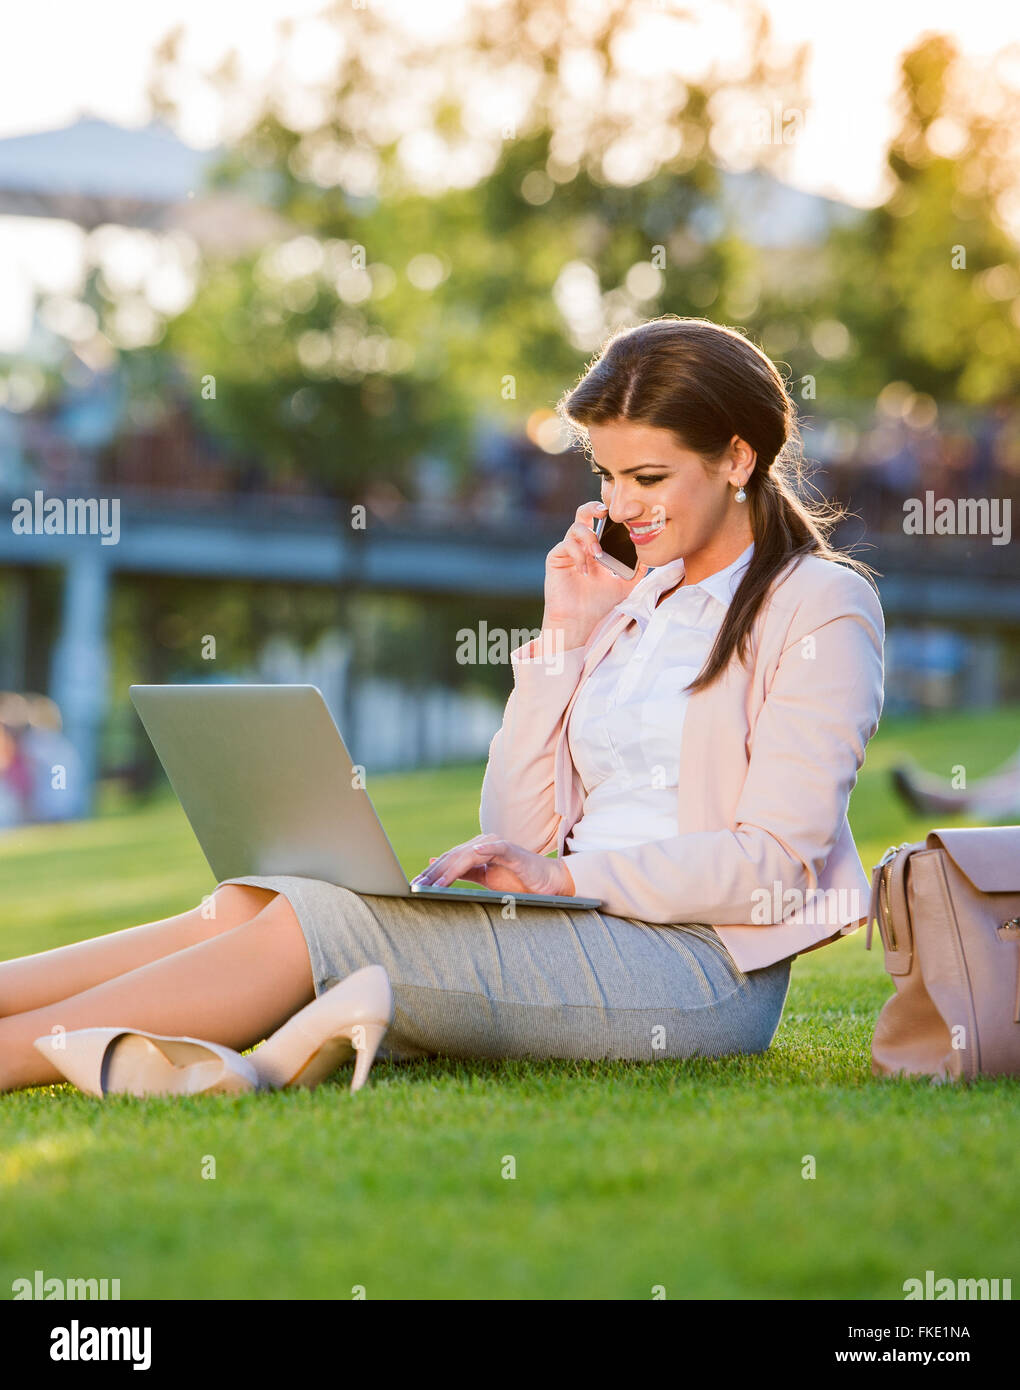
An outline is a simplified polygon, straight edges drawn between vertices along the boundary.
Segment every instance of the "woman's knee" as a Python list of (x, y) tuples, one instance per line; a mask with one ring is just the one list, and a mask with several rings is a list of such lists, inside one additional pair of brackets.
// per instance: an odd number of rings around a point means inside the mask
[(220, 886), (194, 910), (202, 937), (212, 936), (250, 921), (279, 896), (275, 891), (250, 885), (226, 884)]

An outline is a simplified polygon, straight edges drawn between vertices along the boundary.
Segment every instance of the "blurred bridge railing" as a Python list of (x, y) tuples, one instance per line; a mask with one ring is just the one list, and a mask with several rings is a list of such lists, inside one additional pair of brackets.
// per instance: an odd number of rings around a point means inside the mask
[[(463, 490), (429, 487), (429, 502), (407, 499), (395, 487), (367, 488), (365, 527), (353, 523), (351, 504), (320, 493), (302, 479), (263, 491), (264, 471), (241, 472), (228, 460), (207, 459), (201, 469), (175, 444), (146, 484), (142, 456), (116, 466), (80, 448), (54, 449), (52, 430), (40, 455), (16, 477), (0, 468), (0, 505), (13, 524), (0, 526), (0, 569), (52, 568), (62, 572), (62, 599), (47, 693), (56, 701), (90, 778), (94, 775), (109, 669), (110, 592), (118, 573), (300, 583), (406, 593), (540, 598), (546, 553), (563, 533), (578, 502), (596, 495), (595, 482), (579, 457), (534, 457), (522, 449), (509, 473), (516, 486), (490, 491), (491, 463)], [(842, 524), (834, 537), (874, 568), (889, 624), (937, 625), (964, 634), (983, 653), (963, 697), (969, 704), (991, 703), (997, 696), (1001, 650), (1017, 651), (1020, 628), (1020, 584), (1016, 545), (995, 543), (989, 535), (907, 535), (903, 523), (903, 497), (933, 491), (939, 496), (999, 495), (1010, 504), (1020, 482), (1006, 423), (1000, 420), (997, 448), (950, 454), (946, 467), (930, 468), (938, 442), (923, 445), (900, 429), (898, 451), (879, 461), (863, 447), (818, 450), (824, 462), (812, 479), (816, 489), (842, 500), (858, 515)], [(117, 543), (103, 544), (98, 536), (15, 530), (13, 504), (39, 491), (48, 499), (86, 497), (116, 500), (119, 510)], [(539, 489), (527, 482), (534, 469), (548, 469), (557, 486)]]

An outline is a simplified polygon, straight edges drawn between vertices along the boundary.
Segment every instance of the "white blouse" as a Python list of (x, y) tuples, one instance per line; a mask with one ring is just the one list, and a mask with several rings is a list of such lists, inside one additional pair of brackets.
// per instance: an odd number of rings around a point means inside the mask
[(688, 700), (687, 687), (703, 667), (754, 549), (753, 543), (729, 566), (694, 585), (683, 585), (657, 608), (656, 598), (684, 578), (683, 558), (650, 571), (616, 608), (634, 619), (588, 676), (572, 708), (567, 727), (568, 747), (585, 792), (582, 813), (565, 844), (570, 853), (620, 849), (677, 835), (677, 795), (679, 754)]

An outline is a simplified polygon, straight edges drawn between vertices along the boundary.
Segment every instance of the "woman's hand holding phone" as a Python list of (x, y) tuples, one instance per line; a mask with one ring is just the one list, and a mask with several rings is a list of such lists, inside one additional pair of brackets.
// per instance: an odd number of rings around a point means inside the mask
[(545, 585), (545, 608), (542, 627), (565, 651), (584, 645), (594, 629), (610, 610), (623, 600), (648, 571), (649, 567), (642, 562), (631, 580), (622, 579), (599, 563), (600, 547), (593, 528), (596, 520), (609, 514), (605, 503), (593, 501), (581, 505), (563, 540), (549, 552), (546, 562)]

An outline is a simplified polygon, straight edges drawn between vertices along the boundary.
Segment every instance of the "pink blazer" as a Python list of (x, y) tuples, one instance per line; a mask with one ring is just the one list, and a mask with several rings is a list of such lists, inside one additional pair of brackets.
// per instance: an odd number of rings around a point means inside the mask
[[(884, 617), (871, 585), (852, 569), (812, 555), (794, 561), (778, 576), (753, 625), (746, 666), (734, 660), (714, 684), (689, 699), (680, 748), (677, 834), (669, 839), (617, 850), (567, 855), (577, 895), (601, 899), (610, 914), (658, 924), (712, 924), (738, 967), (747, 973), (854, 931), (866, 920), (870, 886), (846, 820), (849, 797), (882, 712)], [(566, 720), (584, 680), (631, 620), (625, 614), (609, 613), (583, 647), (546, 657), (537, 638), (513, 652), (514, 685), (501, 727), (492, 740), (481, 794), (480, 827), (537, 853), (565, 852), (565, 841), (580, 816), (584, 794), (565, 736)]]

